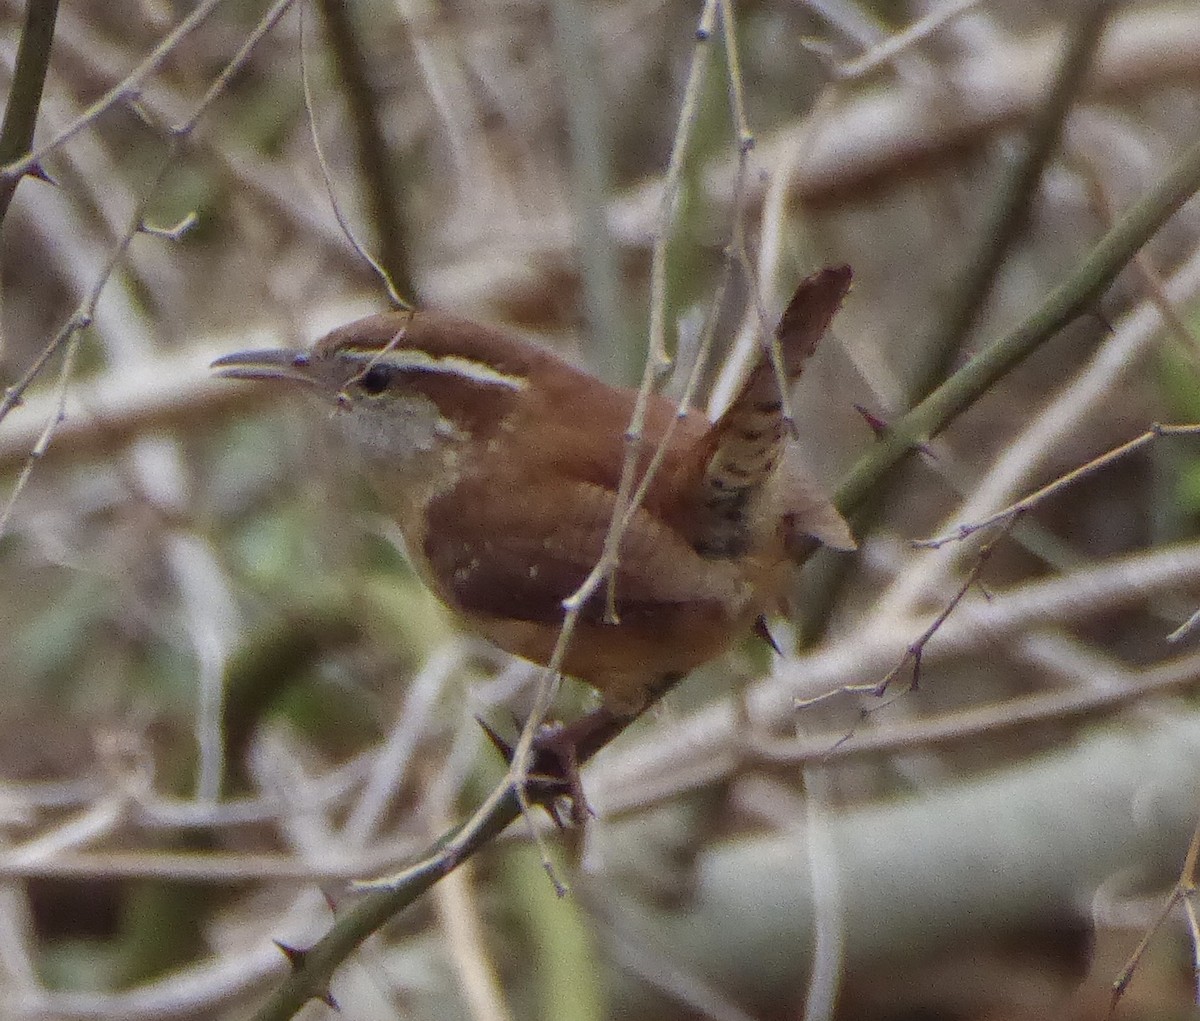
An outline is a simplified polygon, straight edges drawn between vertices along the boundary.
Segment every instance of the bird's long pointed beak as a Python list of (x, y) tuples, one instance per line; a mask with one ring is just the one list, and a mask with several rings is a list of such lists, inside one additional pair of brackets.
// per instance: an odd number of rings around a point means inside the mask
[(293, 350), (279, 349), (266, 349), (238, 352), (223, 356), (212, 362), (210, 367), (222, 378), (250, 380), (278, 380), (313, 385), (316, 381), (311, 370), (311, 358), (307, 353)]

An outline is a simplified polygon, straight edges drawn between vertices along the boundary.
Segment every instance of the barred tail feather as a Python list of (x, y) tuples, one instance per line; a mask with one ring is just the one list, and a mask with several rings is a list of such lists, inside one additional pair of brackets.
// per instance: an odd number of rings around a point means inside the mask
[[(734, 401), (709, 432), (703, 459), (703, 471), (699, 482), (697, 526), (694, 540), (697, 550), (708, 556), (733, 557), (745, 552), (753, 541), (754, 512), (759, 498), (781, 461), (786, 440), (782, 398), (771, 359), (762, 353)], [(850, 267), (841, 266), (821, 270), (800, 282), (776, 329), (786, 378), (790, 382), (799, 377), (850, 287)]]

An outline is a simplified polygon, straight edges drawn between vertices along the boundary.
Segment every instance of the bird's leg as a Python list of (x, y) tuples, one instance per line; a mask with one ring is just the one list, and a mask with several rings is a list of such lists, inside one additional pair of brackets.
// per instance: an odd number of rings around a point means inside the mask
[[(582, 785), (580, 767), (658, 701), (682, 679), (682, 674), (668, 674), (647, 689), (645, 702), (634, 712), (624, 712), (602, 705), (570, 723), (548, 723), (541, 726), (533, 741), (525, 791), (530, 802), (544, 808), (560, 828), (566, 828), (567, 822), (582, 827), (591, 813)], [(507, 763), (511, 764), (514, 748), (480, 719), (480, 725)], [(558, 801), (569, 799), (570, 810), (565, 819), (559, 810)]]
[[(557, 723), (543, 723), (534, 738), (524, 785), (524, 793), (529, 802), (544, 808), (560, 829), (566, 829), (568, 825), (583, 826), (591, 812), (584, 795), (579, 768), (581, 751), (589, 749), (594, 753), (600, 735), (613, 733), (613, 725), (630, 718), (620, 717), (604, 706), (569, 724)], [(486, 735), (507, 763), (511, 766), (515, 748), (483, 720), (476, 718)], [(560, 806), (563, 799), (569, 802), (569, 812), (564, 816)]]

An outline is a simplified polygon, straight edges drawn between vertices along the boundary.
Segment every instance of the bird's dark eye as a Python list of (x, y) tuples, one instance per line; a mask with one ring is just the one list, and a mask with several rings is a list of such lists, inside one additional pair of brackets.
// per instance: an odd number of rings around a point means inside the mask
[(371, 395), (378, 395), (388, 388), (393, 376), (392, 370), (386, 366), (377, 364), (370, 367), (357, 378), (357, 382), (363, 391)]

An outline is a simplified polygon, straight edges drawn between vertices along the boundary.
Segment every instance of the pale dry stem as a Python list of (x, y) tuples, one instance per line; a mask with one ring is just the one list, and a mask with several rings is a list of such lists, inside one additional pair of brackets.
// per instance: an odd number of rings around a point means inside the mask
[(399, 294), (389, 273), (376, 258), (357, 237), (341, 205), (320, 137), (316, 116), (306, 55), (304, 16), (304, 3), (300, 5), (299, 50), (298, 54), (305, 109), (310, 130), (313, 147), (329, 202), (341, 232), (356, 254), (366, 263), (379, 279), (394, 306), (402, 310), (411, 310), (412, 306)]
[[(1108, 1017), (1112, 1017), (1119, 1003), (1125, 994), (1152, 939), (1167, 920), (1177, 905), (1184, 905), (1194, 961), (1200, 960), (1200, 930), (1198, 926), (1193, 899), (1200, 875), (1200, 825), (1198, 824), (1189, 843), (1184, 863), (1179, 878), (1157, 916), (1147, 928), (1138, 944), (1112, 984)], [(1200, 977), (1200, 967), (1195, 967), (1195, 974)], [(1200, 1004), (1200, 991), (1197, 991), (1196, 1002)]]

